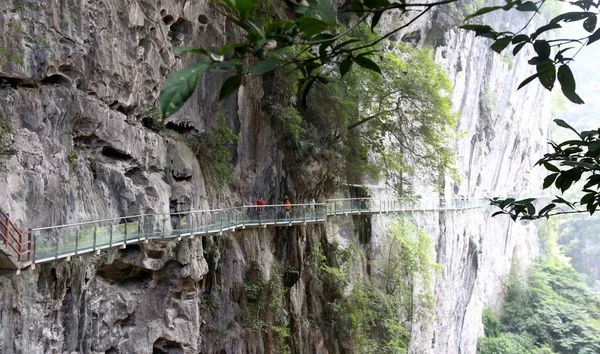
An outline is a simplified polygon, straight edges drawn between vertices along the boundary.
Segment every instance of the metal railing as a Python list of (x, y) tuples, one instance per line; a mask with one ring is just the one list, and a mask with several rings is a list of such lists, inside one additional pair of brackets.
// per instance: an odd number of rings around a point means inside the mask
[[(28, 241), (19, 243), (20, 247), (26, 247), (26, 251), (17, 247), (19, 257), (26, 255), (28, 260), (38, 263), (50, 261), (119, 246), (124, 247), (128, 244), (154, 240), (178, 239), (186, 237), (221, 234), (223, 232), (255, 227), (278, 226), (288, 226), (301, 224), (326, 222), (327, 216), (354, 214), (374, 214), (419, 211), (463, 210), (483, 207), (490, 204), (486, 199), (421, 199), (417, 201), (404, 201), (393, 199), (346, 198), (348, 199), (331, 199), (313, 206), (309, 204), (275, 205), (253, 205), (211, 210), (199, 210), (161, 214), (143, 214), (124, 217), (31, 229), (29, 233), (32, 242), (30, 250)], [(0, 230), (4, 224), (0, 223)]]
[(0, 241), (8, 252), (10, 256), (14, 257), (13, 261), (20, 262), (27, 262), (31, 261), (31, 248), (32, 236), (31, 229), (25, 234), (14, 225), (10, 219), (10, 214), (0, 211)]

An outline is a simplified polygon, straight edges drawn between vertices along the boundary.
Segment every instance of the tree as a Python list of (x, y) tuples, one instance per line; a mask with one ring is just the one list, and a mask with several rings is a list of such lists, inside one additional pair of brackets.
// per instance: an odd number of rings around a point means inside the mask
[(600, 129), (596, 130), (579, 132), (564, 121), (556, 119), (556, 124), (575, 133), (576, 138), (561, 143), (549, 142), (554, 151), (546, 154), (535, 164), (543, 167), (551, 173), (543, 181), (544, 190), (554, 185), (563, 193), (584, 178), (585, 182), (581, 190), (583, 194), (578, 202), (571, 202), (562, 197), (557, 196), (549, 203), (538, 210), (535, 197), (519, 200), (512, 198), (505, 199), (493, 198), (491, 204), (497, 206), (502, 210), (493, 214), (494, 216), (500, 214), (509, 214), (513, 220), (521, 219), (530, 220), (557, 215), (588, 212), (593, 216), (600, 203)]
[[(590, 45), (600, 39), (600, 28), (597, 29), (598, 4), (592, 0), (562, 1), (578, 8), (578, 11), (561, 13), (551, 19), (544, 25), (539, 27), (529, 34), (524, 33), (531, 22), (536, 16), (540, 16), (542, 8), (550, 0), (530, 1), (521, 2), (507, 0), (505, 5), (484, 7), (465, 18), (465, 23), (461, 28), (473, 31), (479, 36), (490, 38), (494, 40), (491, 49), (499, 53), (503, 52), (510, 44), (514, 46), (512, 52), (515, 56), (526, 46), (533, 47), (535, 55), (527, 62), (535, 67), (536, 72), (521, 83), (519, 89), (536, 79), (547, 89), (551, 91), (554, 87), (556, 79), (560, 82), (562, 93), (572, 102), (578, 104), (584, 103), (576, 92), (576, 82), (569, 66), (582, 48)], [(498, 32), (488, 25), (482, 24), (473, 24), (468, 22), (483, 15), (499, 10), (508, 11), (514, 10), (524, 12), (533, 12), (530, 21), (522, 28), (516, 32), (508, 31)], [(565, 38), (543, 39), (542, 35), (562, 28), (561, 23), (569, 23), (572, 22), (581, 22), (583, 29), (589, 34), (578, 38)]]
[[(578, 10), (560, 13), (529, 34), (524, 33), (531, 21), (537, 16), (541, 16), (541, 10), (550, 0), (541, 0), (535, 2), (529, 1), (522, 3), (507, 1), (506, 5), (498, 6), (484, 7), (465, 18), (466, 24), (460, 28), (475, 31), (476, 35), (493, 39), (492, 50), (500, 53), (513, 44), (512, 54), (516, 55), (526, 46), (531, 46), (536, 54), (527, 62), (534, 67), (536, 72), (521, 83), (519, 89), (536, 79), (548, 90), (552, 90), (557, 79), (565, 97), (572, 102), (578, 104), (585, 103), (576, 92), (576, 82), (569, 66), (573, 63), (577, 54), (584, 48), (600, 40), (600, 30), (597, 26), (598, 8), (600, 4), (590, 0), (583, 0), (571, 2), (559, 0), (574, 7)], [(600, 202), (600, 129), (596, 130), (579, 132), (564, 121), (556, 118), (555, 123), (561, 127), (572, 131), (578, 137), (561, 143), (550, 142), (553, 152), (546, 154), (535, 164), (542, 166), (551, 173), (543, 181), (544, 190), (554, 186), (564, 193), (575, 185), (579, 180), (585, 179), (578, 202), (568, 200), (558, 195), (549, 203), (541, 204), (533, 198), (518, 200), (511, 198), (506, 199), (494, 198), (491, 203), (502, 209), (493, 215), (508, 214), (515, 220), (520, 218), (528, 220), (564, 214), (588, 212), (593, 215)], [(500, 10), (507, 11), (515, 10), (533, 13), (527, 25), (516, 32), (507, 31), (497, 32), (489, 25), (469, 23), (483, 15)], [(581, 23), (587, 35), (577, 38), (561, 37), (550, 39), (541, 38), (562, 28), (563, 23)]]
[[(351, 0), (346, 2), (339, 8), (335, 8), (331, 0), (315, 0), (283, 1), (295, 14), (296, 18), (272, 21), (263, 25), (253, 22), (250, 15), (260, 0), (214, 0), (218, 11), (236, 26), (244, 35), (244, 40), (228, 44), (214, 51), (203, 48), (175, 47), (174, 51), (179, 54), (188, 53), (201, 54), (203, 60), (169, 76), (161, 89), (160, 105), (164, 118), (176, 112), (192, 94), (201, 75), (210, 71), (224, 71), (234, 73), (223, 84), (220, 91), (220, 99), (226, 98), (238, 89), (244, 76), (258, 76), (277, 70), (294, 70), (300, 72), (299, 89), (301, 93), (301, 103), (305, 105), (308, 93), (315, 83), (328, 83), (327, 74), (335, 71), (344, 77), (354, 65), (381, 73), (380, 67), (374, 60), (374, 55), (380, 51), (373, 48), (392, 35), (409, 26), (433, 8), (440, 5), (451, 3), (458, 0), (443, 0), (431, 3), (405, 2), (394, 3), (389, 0)], [(361, 24), (369, 22), (372, 29), (376, 27), (383, 14), (396, 12), (402, 24), (390, 31), (367, 41), (356, 38), (348, 38), (348, 34)], [(343, 23), (338, 18), (346, 18), (351, 17), (350, 24)]]

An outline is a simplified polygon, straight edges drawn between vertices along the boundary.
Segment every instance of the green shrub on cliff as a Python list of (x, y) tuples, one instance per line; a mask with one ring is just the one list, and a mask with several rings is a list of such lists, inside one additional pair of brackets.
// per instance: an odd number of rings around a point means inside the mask
[(432, 240), (427, 234), (416, 229), (412, 223), (403, 218), (398, 218), (389, 229), (384, 259), (378, 264), (371, 265), (372, 272), (369, 278), (354, 279), (351, 274), (353, 267), (365, 258), (358, 248), (352, 247), (345, 250), (333, 249), (326, 258), (321, 252), (315, 252), (319, 260), (320, 278), (333, 298), (328, 305), (329, 316), (328, 323), (345, 349), (355, 353), (371, 353), (394, 354), (407, 352), (410, 338), (410, 325), (415, 317), (423, 318), (429, 316), (432, 308), (432, 276), (440, 268), (430, 257)]
[(198, 136), (189, 139), (189, 143), (192, 149), (200, 159), (210, 167), (207, 171), (210, 171), (210, 177), (213, 184), (218, 188), (228, 186), (231, 182), (233, 177), (234, 167), (233, 163), (232, 146), (237, 142), (238, 138), (236, 134), (227, 126), (225, 113), (221, 110), (219, 113), (219, 121), (210, 130), (202, 133)]
[(9, 156), (14, 155), (15, 151), (12, 147), (12, 141), (11, 137), (12, 133), (12, 127), (8, 119), (1, 115), (0, 116), (0, 158)]

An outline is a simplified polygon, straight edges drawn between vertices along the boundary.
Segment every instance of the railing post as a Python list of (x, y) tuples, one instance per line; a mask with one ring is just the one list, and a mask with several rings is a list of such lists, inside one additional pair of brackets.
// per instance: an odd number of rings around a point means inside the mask
[(58, 236), (56, 239), (55, 259), (58, 259), (59, 249), (60, 238)]
[(75, 228), (76, 228), (75, 239), (75, 255), (79, 254), (78, 253), (79, 239), (79, 226), (76, 225)]
[(97, 245), (97, 225), (98, 224), (94, 223), (94, 227), (93, 240), (93, 249), (95, 252)]
[(181, 214), (179, 214), (178, 221), (178, 236), (181, 237), (181, 236), (182, 231), (181, 233), (182, 228), (181, 221)]
[(128, 224), (127, 220), (125, 220), (124, 227), (125, 231), (124, 232), (124, 245), (128, 244), (127, 243), (128, 233), (127, 228), (128, 230)]
[(109, 233), (109, 248), (112, 247), (113, 231), (113, 225), (114, 224), (110, 223), (109, 228), (110, 232)]
[(18, 243), (19, 243), (18, 252), (18, 261), (20, 262), (22, 261), (23, 247), (22, 233), (17, 231), (17, 232), (19, 236)]
[[(32, 261), (32, 250), (35, 251), (35, 246), (33, 242), (32, 231), (32, 230), (30, 227), (28, 230), (29, 252), (28, 255), (28, 261)], [(35, 257), (34, 258), (35, 260)]]
[(138, 244), (141, 240), (142, 230), (143, 218), (143, 214), (142, 216), (138, 216)]
[(192, 212), (191, 211), (189, 215), (190, 219), (190, 234), (193, 235), (194, 233), (194, 222), (195, 214)]
[[(303, 223), (306, 224), (306, 206), (303, 206)], [(314, 214), (316, 215), (316, 213)], [(316, 220), (316, 216), (315, 217)]]
[(8, 236), (8, 232), (9, 218), (9, 214), (7, 213), (3, 215), (5, 215), (5, 220), (4, 231), (2, 234), (1, 232), (2, 238), (1, 242), (6, 242), (8, 247), (8, 241), (9, 243)]

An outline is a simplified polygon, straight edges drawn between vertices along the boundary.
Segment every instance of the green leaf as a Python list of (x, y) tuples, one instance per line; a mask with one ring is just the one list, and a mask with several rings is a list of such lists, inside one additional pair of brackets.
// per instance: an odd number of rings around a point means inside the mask
[(337, 11), (333, 4), (331, 0), (318, 0), (317, 5), (317, 11), (323, 21), (329, 24), (337, 24)]
[(219, 96), (219, 100), (221, 101), (225, 99), (233, 93), (236, 92), (241, 85), (242, 81), (242, 75), (235, 75), (230, 77), (225, 81), (221, 87)]
[(530, 202), (529, 202), (525, 204), (525, 205), (527, 209), (527, 214), (532, 215), (534, 215), (536, 210), (534, 205)]
[(171, 115), (181, 108), (194, 91), (201, 76), (210, 66), (211, 62), (205, 61), (193, 65), (173, 73), (168, 76), (161, 89), (160, 98), (160, 105), (163, 116), (165, 118)]
[(518, 87), (517, 90), (521, 89), (523, 87), (528, 84), (539, 76), (539, 73), (535, 73), (537, 74), (534, 74), (522, 81)]
[(253, 75), (262, 75), (269, 72), (277, 69), (283, 63), (279, 60), (276, 60), (271, 59), (267, 60), (264, 60), (257, 63), (248, 68), (248, 74)]
[(572, 102), (578, 104), (584, 104), (583, 100), (577, 95), (575, 91), (576, 87), (576, 83), (574, 77), (570, 68), (566, 65), (561, 65), (558, 70), (558, 80), (561, 85), (561, 89), (564, 95)]
[(219, 49), (217, 52), (219, 55), (223, 55), (230, 51), (230, 50), (238, 48), (242, 48), (245, 47), (245, 44), (241, 43), (231, 43), (229, 44), (228, 44)]
[(587, 45), (589, 45), (600, 39), (600, 28), (593, 33), (593, 34), (588, 37), (588, 40)]
[(336, 45), (333, 49), (334, 52), (348, 45), (354, 43), (359, 42), (362, 40), (360, 39), (353, 38), (342, 42)]
[(557, 173), (554, 173), (549, 175), (544, 179), (543, 184), (543, 189), (547, 189), (548, 188), (553, 184), (555, 180), (558, 175)]
[(560, 172), (560, 169), (554, 165), (551, 164), (547, 162), (544, 162), (543, 165), (546, 169), (552, 172)]
[(581, 20), (593, 15), (595, 15), (593, 13), (589, 12), (567, 12), (569, 13), (564, 13), (557, 16), (553, 18), (550, 22), (551, 23), (557, 23), (561, 21), (568, 22), (572, 22)]
[(542, 58), (538, 56), (531, 58), (528, 62), (528, 64), (533, 65), (537, 65), (549, 63), (551, 64), (554, 62), (548, 58)]
[(536, 66), (536, 70), (539, 75), (538, 79), (543, 86), (550, 91), (551, 91), (554, 85), (556, 78), (556, 69), (553, 63), (543, 63), (545, 64), (540, 64)]
[(550, 46), (548, 42), (544, 40), (536, 40), (533, 45), (535, 50), (539, 57), (544, 58), (549, 58), (550, 56), (551, 50)]
[(523, 3), (517, 5), (516, 9), (519, 11), (526, 12), (533, 12), (538, 10), (538, 8), (536, 4), (530, 1), (527, 1)]
[(380, 69), (378, 65), (370, 59), (369, 58), (362, 56), (358, 56), (360, 57), (356, 57), (352, 58), (354, 62), (361, 66), (362, 67), (376, 72), (380, 74), (382, 74)]
[(596, 195), (595, 193), (590, 193), (583, 196), (580, 201), (580, 204), (585, 204), (589, 203), (589, 202), (594, 200)]
[(176, 46), (172, 47), (172, 49), (175, 54), (191, 53), (195, 53), (205, 55), (210, 55), (208, 51), (201, 48), (198, 48), (186, 46)]
[(476, 36), (482, 36), (490, 38), (496, 38), (497, 34), (490, 26), (486, 25), (461, 25), (463, 26), (459, 26), (459, 28), (476, 32)]
[(522, 42), (515, 46), (515, 48), (513, 50), (513, 55), (515, 55), (529, 42)]
[(239, 15), (240, 15), (240, 18), (245, 19), (259, 3), (259, 0), (235, 0), (236, 7)]
[(297, 25), (298, 23), (298, 28), (303, 32), (308, 39), (310, 39), (323, 31), (328, 28), (328, 24), (316, 18), (310, 17), (302, 17), (296, 20)]
[(511, 38), (509, 37), (505, 37), (495, 41), (491, 46), (491, 49), (498, 53), (501, 53), (511, 42)]
[(310, 90), (317, 79), (317, 77), (313, 76), (314, 77), (310, 77), (306, 80), (302, 96), (301, 102), (301, 106), (304, 110), (307, 106), (307, 100)]
[(563, 120), (559, 119), (554, 119), (555, 124), (556, 124), (561, 127), (572, 130), (574, 132), (579, 136), (580, 136), (580, 133), (575, 129)]
[(378, 11), (374, 13), (373, 14), (371, 22), (371, 29), (374, 33), (374, 30), (380, 20), (383, 13), (383, 11)]
[(542, 216), (543, 216), (549, 212), (556, 207), (556, 204), (552, 203), (551, 203), (547, 205), (539, 211), (539, 215)]
[(347, 73), (350, 71), (351, 67), (353, 62), (351, 58), (346, 58), (340, 65), (340, 73), (342, 77)]
[(511, 41), (512, 44), (515, 44), (527, 41), (529, 40), (529, 36), (524, 34), (520, 34), (513, 37)]
[(551, 23), (540, 27), (531, 35), (531, 39), (533, 40), (543, 33), (547, 31), (555, 29), (562, 28), (562, 27), (560, 24), (556, 23)]
[(372, 8), (370, 9), (377, 8), (386, 7), (390, 5), (390, 4), (389, 0), (364, 0), (364, 3), (367, 8)]
[(583, 28), (590, 33), (592, 33), (594, 30), (596, 26), (597, 21), (597, 17), (598, 16), (594, 15), (589, 17), (584, 21), (583, 26)]
[(465, 22), (472, 18), (483, 15), (484, 14), (498, 10), (503, 8), (503, 6), (492, 6), (490, 7), (484, 7), (476, 11), (476, 12), (465, 17), (463, 21)]

